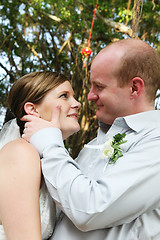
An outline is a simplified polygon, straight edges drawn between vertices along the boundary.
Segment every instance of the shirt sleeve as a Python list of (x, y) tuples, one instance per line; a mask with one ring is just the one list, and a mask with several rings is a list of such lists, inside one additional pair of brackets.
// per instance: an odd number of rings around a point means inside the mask
[[(88, 231), (98, 229), (107, 228), (120, 225), (132, 221), (144, 212), (153, 210), (159, 202), (160, 196), (159, 188), (160, 176), (160, 159), (159, 154), (157, 151), (160, 140), (152, 138), (151, 141), (143, 141), (134, 146), (134, 148), (128, 152), (116, 162), (116, 164), (107, 171), (98, 179), (91, 179), (82, 172), (79, 166), (69, 155), (64, 146), (60, 129), (53, 128), (43, 130), (33, 135), (31, 142), (38, 150), (42, 157), (42, 169), (47, 186), (50, 193), (53, 198), (62, 210), (81, 231)], [(150, 149), (152, 149), (152, 155), (151, 157)]]

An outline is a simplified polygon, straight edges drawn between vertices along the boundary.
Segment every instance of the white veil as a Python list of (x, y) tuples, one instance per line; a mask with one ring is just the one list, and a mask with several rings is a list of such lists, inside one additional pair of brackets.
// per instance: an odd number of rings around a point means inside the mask
[(20, 133), (19, 126), (18, 127), (16, 119), (16, 118), (9, 121), (6, 123), (5, 124), (2, 129), (0, 133), (0, 149), (6, 144), (11, 141), (16, 139), (20, 137)]

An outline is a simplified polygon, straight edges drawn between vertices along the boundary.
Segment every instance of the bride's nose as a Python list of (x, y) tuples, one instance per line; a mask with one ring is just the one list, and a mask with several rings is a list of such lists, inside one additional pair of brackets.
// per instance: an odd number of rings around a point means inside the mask
[(72, 108), (77, 108), (78, 110), (81, 106), (81, 103), (79, 102), (74, 98), (73, 97)]

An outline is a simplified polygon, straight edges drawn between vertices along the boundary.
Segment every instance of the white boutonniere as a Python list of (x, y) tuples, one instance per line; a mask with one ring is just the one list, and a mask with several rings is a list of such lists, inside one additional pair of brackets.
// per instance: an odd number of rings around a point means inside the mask
[[(104, 144), (100, 145), (85, 145), (85, 147), (89, 148), (98, 149), (100, 150), (102, 154), (101, 153), (102, 158), (106, 159), (107, 161), (108, 159), (110, 160), (106, 163), (113, 164), (117, 161), (117, 159), (122, 156), (123, 156), (123, 152), (119, 145), (121, 145), (127, 142), (127, 140), (122, 140), (125, 138), (126, 134), (124, 133), (122, 134), (118, 133), (107, 141)], [(106, 164), (105, 167), (106, 169)]]
[(125, 138), (126, 134), (125, 133), (121, 134), (119, 133), (114, 136), (113, 135), (113, 139), (109, 139), (106, 143), (105, 142), (103, 146), (100, 150), (102, 151), (104, 157), (108, 157), (109, 159), (109, 164), (112, 164), (116, 162), (119, 157), (123, 156), (123, 152), (121, 148), (120, 149), (120, 145), (125, 143), (128, 141), (126, 140), (122, 140)]

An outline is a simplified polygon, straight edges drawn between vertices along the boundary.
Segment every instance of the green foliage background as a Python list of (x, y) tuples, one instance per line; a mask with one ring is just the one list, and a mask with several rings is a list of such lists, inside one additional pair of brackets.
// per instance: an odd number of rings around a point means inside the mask
[(39, 70), (54, 70), (63, 73), (71, 79), (76, 97), (82, 104), (79, 116), (79, 120), (81, 125), (81, 131), (70, 138), (66, 141), (66, 146), (71, 149), (72, 156), (75, 157), (84, 144), (96, 135), (97, 127), (97, 122), (95, 116), (95, 109), (93, 103), (88, 103), (87, 96), (90, 86), (89, 73), (92, 60), (97, 53), (104, 47), (110, 43), (126, 37), (139, 38), (146, 41), (160, 52), (160, 37), (159, 33), (160, 25), (160, 0), (99, 0), (91, 40), (91, 47), (93, 51), (92, 57), (88, 60), (87, 68), (83, 68), (81, 49), (86, 46), (90, 31), (96, 0), (29, 0), (1, 0), (0, 5), (0, 70), (0, 106), (7, 107), (6, 100), (10, 87), (18, 78), (27, 73)]

